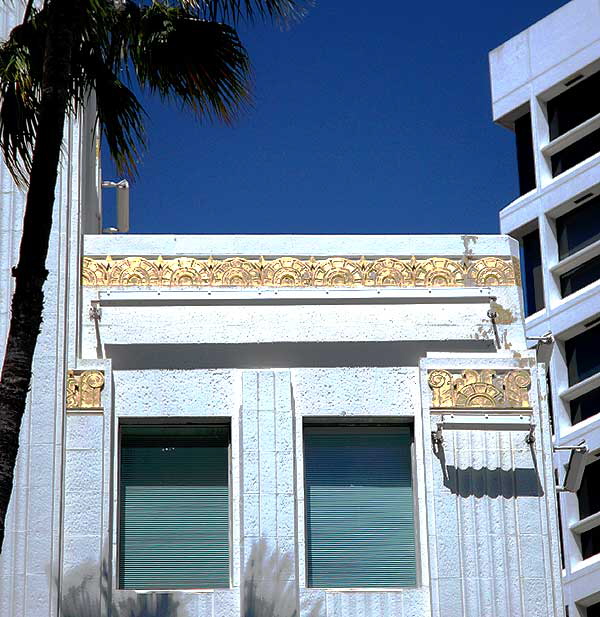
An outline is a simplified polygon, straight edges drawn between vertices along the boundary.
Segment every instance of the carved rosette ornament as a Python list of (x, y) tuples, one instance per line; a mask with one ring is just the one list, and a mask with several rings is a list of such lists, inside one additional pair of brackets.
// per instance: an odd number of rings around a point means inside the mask
[(84, 257), (82, 272), (82, 285), (90, 287), (145, 287), (149, 286), (168, 287), (222, 287), (239, 288), (276, 287), (280, 288), (319, 287), (387, 287), (404, 288), (425, 287), (512, 286), (520, 284), (519, 263), (511, 258), (487, 257), (468, 260), (440, 257), (431, 257), (426, 259), (389, 257), (368, 259), (364, 257), (358, 259), (345, 257), (315, 258), (301, 258), (286, 256), (274, 258), (255, 258), (235, 257), (223, 259), (187, 257), (169, 258), (153, 258), (129, 257), (114, 259), (109, 256), (105, 258)]
[(519, 277), (518, 265), (513, 262), (505, 261), (496, 257), (486, 257), (475, 261), (472, 265), (468, 267), (466, 274), (467, 281), (473, 286), (487, 287), (488, 286), (515, 285)]
[(66, 405), (67, 409), (102, 409), (101, 394), (105, 384), (104, 372), (100, 370), (85, 370), (81, 371), (69, 370), (67, 374), (66, 399)]
[(466, 369), (459, 373), (436, 369), (428, 371), (428, 383), (432, 393), (432, 408), (479, 409), (483, 408), (506, 409), (530, 409), (529, 392), (531, 384), (530, 372), (526, 370), (497, 371), (486, 369), (477, 370), (471, 369)]

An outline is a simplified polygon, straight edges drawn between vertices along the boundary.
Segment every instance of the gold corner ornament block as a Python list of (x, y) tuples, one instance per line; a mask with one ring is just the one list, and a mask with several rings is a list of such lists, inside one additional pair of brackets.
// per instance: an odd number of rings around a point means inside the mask
[(68, 370), (67, 377), (67, 386), (66, 403), (67, 409), (102, 409), (101, 394), (104, 387), (105, 379), (103, 370), (86, 370), (80, 371), (72, 370)]
[(426, 259), (389, 257), (369, 259), (363, 258), (331, 257), (322, 259), (289, 257), (265, 258), (247, 258), (237, 257), (222, 259), (188, 257), (162, 258), (127, 257), (114, 259), (109, 256), (105, 258), (84, 257), (82, 271), (82, 285), (92, 287), (132, 286), (141, 287), (240, 287), (244, 288), (271, 287), (285, 288), (316, 287), (480, 287), (520, 285), (519, 262), (513, 258), (487, 257), (468, 260), (440, 257), (431, 257)]
[(516, 370), (498, 371), (486, 369), (478, 370), (466, 369), (461, 372), (453, 372), (445, 370), (428, 370), (428, 384), (432, 391), (432, 408), (465, 409), (475, 408), (516, 409), (530, 409), (529, 392), (531, 385), (531, 376), (529, 371), (520, 369)]

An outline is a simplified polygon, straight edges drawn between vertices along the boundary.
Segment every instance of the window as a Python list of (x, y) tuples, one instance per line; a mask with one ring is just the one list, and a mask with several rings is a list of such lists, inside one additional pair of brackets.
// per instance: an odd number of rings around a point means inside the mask
[(556, 219), (556, 227), (559, 250), (559, 257), (561, 260), (591, 244), (600, 239), (600, 195), (599, 195), (561, 216)]
[(532, 190), (536, 187), (536, 182), (532, 134), (531, 113), (529, 112), (515, 120), (515, 132), (520, 196)]
[(585, 79), (578, 82), (564, 92), (547, 102), (547, 110), (550, 133), (550, 139), (553, 140), (569, 131), (600, 112), (600, 98), (596, 95), (600, 90), (600, 72), (596, 72)]
[(592, 259), (571, 270), (560, 276), (561, 296), (565, 297), (597, 281), (600, 277), (600, 255)]
[(600, 553), (600, 527), (596, 527), (581, 534), (581, 542), (582, 558), (586, 559)]
[(586, 617), (600, 617), (600, 602), (594, 604), (587, 607), (586, 612)]
[[(600, 511), (600, 493), (597, 489), (600, 478), (600, 460), (597, 460), (586, 466), (580, 488), (577, 492), (580, 519), (586, 518)], [(592, 529), (581, 533), (581, 542), (582, 558), (586, 559), (600, 552), (600, 527), (595, 527)]]
[(569, 379), (569, 385), (571, 386), (595, 374), (600, 371), (600, 355), (598, 352), (600, 345), (600, 324), (599, 324), (566, 341), (565, 344), (566, 360)]
[(564, 172), (600, 151), (600, 129), (598, 129), (580, 139), (551, 157), (552, 176), (554, 177)]
[(119, 577), (120, 589), (177, 589), (229, 587), (229, 490), (228, 486), (229, 428), (225, 426), (208, 425), (204, 426), (123, 426), (121, 433), (120, 487), (119, 502)]
[(415, 586), (416, 582), (416, 565), (411, 460), (411, 432), (409, 427), (387, 426), (305, 426), (304, 449), (306, 504), (307, 575), (309, 586), (323, 588), (381, 588)]
[(544, 300), (543, 277), (539, 230), (536, 229), (522, 236), (520, 240), (521, 263), (523, 270), (523, 274), (525, 310), (525, 316), (528, 316), (544, 308), (545, 305)]
[(570, 406), (571, 420), (574, 425), (600, 412), (600, 388), (598, 388), (571, 400), (569, 406)]
[(577, 492), (580, 519), (584, 519), (593, 514), (600, 511), (600, 491), (597, 490), (600, 479), (600, 460), (596, 460), (586, 466), (584, 472), (580, 488)]

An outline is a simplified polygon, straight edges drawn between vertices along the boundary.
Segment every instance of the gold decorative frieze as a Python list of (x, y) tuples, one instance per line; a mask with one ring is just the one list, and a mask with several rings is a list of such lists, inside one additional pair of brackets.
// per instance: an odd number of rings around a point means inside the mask
[(67, 409), (102, 409), (101, 394), (105, 383), (104, 372), (100, 370), (85, 370), (81, 371), (69, 370), (67, 374), (67, 390), (66, 403)]
[(188, 257), (168, 258), (155, 258), (129, 257), (115, 259), (109, 258), (83, 258), (82, 285), (94, 287), (116, 286), (257, 287), (377, 287), (381, 286), (402, 287), (473, 287), (508, 286), (520, 284), (519, 263), (510, 258), (488, 257), (467, 260), (442, 257), (431, 257), (427, 259), (386, 257), (377, 259), (334, 257), (324, 259), (287, 257), (250, 259), (237, 257), (222, 259)]
[(529, 391), (531, 384), (530, 372), (526, 370), (511, 370), (502, 372), (486, 369), (478, 370), (466, 369), (461, 372), (453, 372), (445, 370), (429, 370), (428, 375), (428, 382), (432, 392), (432, 408), (460, 409), (477, 408), (516, 409), (530, 408)]

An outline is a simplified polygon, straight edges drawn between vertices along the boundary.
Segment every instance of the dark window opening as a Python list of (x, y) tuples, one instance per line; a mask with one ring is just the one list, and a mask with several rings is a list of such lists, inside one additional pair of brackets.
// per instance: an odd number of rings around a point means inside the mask
[(520, 241), (521, 251), (521, 262), (523, 270), (523, 274), (525, 310), (525, 316), (528, 316), (544, 308), (543, 277), (539, 230), (535, 230), (523, 236)]
[(581, 534), (581, 544), (582, 558), (586, 559), (600, 553), (600, 527), (596, 527)]
[(597, 281), (600, 277), (600, 255), (575, 268), (560, 276), (561, 293), (563, 298)]
[(600, 371), (600, 353), (598, 353), (600, 346), (600, 325), (594, 327), (586, 330), (580, 334), (570, 339), (565, 342), (565, 350), (569, 379), (569, 385), (571, 386), (591, 376)]
[(552, 176), (555, 177), (571, 168), (600, 151), (600, 129), (597, 129), (551, 157)]
[(554, 419), (553, 403), (552, 386), (548, 373), (546, 373), (547, 394), (547, 398), (549, 418), (551, 433), (553, 435), (555, 434)]
[(596, 460), (586, 466), (584, 472), (580, 488), (577, 493), (580, 520), (585, 518), (600, 511), (600, 491), (598, 491), (598, 484), (600, 481), (600, 460)]
[(556, 219), (556, 227), (559, 252), (559, 256), (561, 260), (573, 254), (600, 239), (600, 194), (576, 208), (561, 216)]
[(571, 420), (574, 425), (585, 420), (600, 412), (600, 388), (596, 389), (591, 391), (572, 400), (569, 405), (570, 406)]
[(600, 602), (594, 604), (587, 607), (586, 612), (586, 617), (600, 617)]
[(550, 132), (550, 139), (553, 140), (579, 125), (600, 112), (600, 99), (597, 94), (600, 90), (600, 70), (573, 86), (566, 91), (550, 100), (547, 104), (548, 119)]
[(531, 116), (529, 112), (515, 120), (515, 131), (520, 195), (523, 195), (536, 187), (535, 169), (533, 147)]

